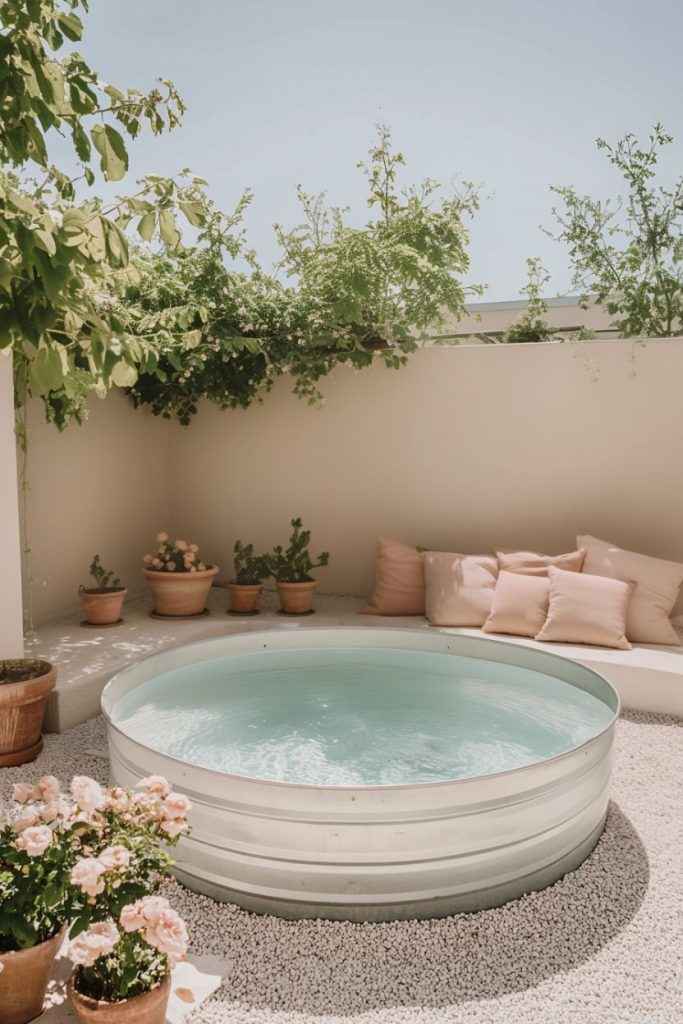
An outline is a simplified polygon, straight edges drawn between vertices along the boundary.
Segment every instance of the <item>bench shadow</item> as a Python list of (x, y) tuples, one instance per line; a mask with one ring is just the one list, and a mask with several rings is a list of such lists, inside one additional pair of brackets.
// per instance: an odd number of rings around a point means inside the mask
[(646, 852), (637, 832), (618, 806), (611, 802), (604, 832), (594, 851), (582, 865), (549, 888), (491, 910), (430, 921), (370, 924), (317, 921), (289, 921), (253, 915), (232, 907), (223, 932), (229, 967), (222, 995), (227, 1004), (324, 1016), (345, 1016), (382, 1007), (444, 1007), (465, 1002), (495, 998), (537, 986), (554, 975), (572, 970), (592, 957), (627, 926), (641, 905), (648, 887), (649, 867)]

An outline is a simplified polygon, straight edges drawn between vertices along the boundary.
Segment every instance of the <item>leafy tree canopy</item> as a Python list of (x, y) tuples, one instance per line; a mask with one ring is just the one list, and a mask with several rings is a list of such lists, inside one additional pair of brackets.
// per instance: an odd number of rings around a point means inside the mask
[(628, 134), (614, 146), (599, 138), (597, 144), (621, 174), (627, 189), (626, 196), (604, 201), (578, 195), (573, 187), (552, 187), (564, 206), (553, 211), (560, 228), (556, 238), (567, 244), (574, 272), (573, 284), (583, 295), (584, 304), (592, 297), (612, 315), (622, 335), (647, 337), (680, 335), (683, 331), (683, 175), (670, 188), (655, 183), (659, 154), (673, 139), (660, 124), (655, 124), (647, 144), (641, 146), (632, 134)]

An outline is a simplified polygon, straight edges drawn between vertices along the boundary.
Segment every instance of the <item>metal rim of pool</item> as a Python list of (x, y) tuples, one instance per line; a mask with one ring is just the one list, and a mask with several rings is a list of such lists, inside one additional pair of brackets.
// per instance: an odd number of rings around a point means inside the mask
[[(114, 783), (131, 787), (143, 776), (161, 774), (192, 800), (191, 835), (182, 839), (176, 851), (176, 876), (191, 889), (250, 910), (290, 918), (319, 917), (336, 920), (379, 921), (430, 918), (487, 909), (549, 885), (578, 866), (593, 849), (603, 829), (608, 805), (614, 731), (620, 708), (618, 694), (605, 678), (579, 663), (553, 653), (502, 640), (423, 629), (362, 626), (277, 629), (225, 635), (197, 641), (146, 656), (123, 669), (109, 681), (102, 695)], [(111, 719), (118, 701), (132, 689), (168, 671), (237, 654), (337, 647), (377, 648), (459, 655), (544, 673), (593, 695), (613, 712), (608, 723), (584, 743), (555, 756), (493, 774), (449, 780), (380, 785), (334, 786), (252, 778), (198, 766), (161, 752), (130, 736)]]

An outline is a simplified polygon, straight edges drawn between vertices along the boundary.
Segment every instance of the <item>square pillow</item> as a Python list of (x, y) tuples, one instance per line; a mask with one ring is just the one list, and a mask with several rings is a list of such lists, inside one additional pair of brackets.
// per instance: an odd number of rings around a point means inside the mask
[(550, 582), (547, 576), (525, 575), (514, 572), (500, 571), (493, 597), (491, 611), (482, 628), (484, 632), (509, 634), (534, 638), (545, 622), (549, 603)]
[(549, 567), (550, 590), (548, 614), (544, 625), (534, 638), (538, 641), (543, 641), (588, 644), (627, 650), (632, 648), (626, 637), (626, 618), (634, 586), (632, 582), (584, 573), (577, 573)]
[(633, 643), (675, 645), (680, 647), (680, 640), (670, 621), (670, 615), (678, 597), (683, 577), (683, 564), (655, 558), (621, 549), (607, 542), (586, 535), (577, 537), (577, 544), (586, 548), (587, 552), (584, 568), (584, 572), (602, 576), (633, 581), (635, 586), (629, 608), (626, 626), (626, 634)]
[(388, 616), (401, 615), (408, 616), (425, 614), (425, 585), (423, 555), (414, 548), (400, 542), (379, 536), (376, 566), (376, 576), (374, 592), (369, 604), (361, 610), (361, 614), (384, 615)]
[(552, 565), (565, 570), (578, 572), (582, 570), (586, 552), (583, 547), (576, 551), (555, 556), (545, 555), (534, 552), (524, 551), (515, 551), (507, 549), (496, 549), (495, 553), (497, 558), (500, 570), (519, 574), (548, 577), (548, 567)]
[(426, 552), (424, 556), (426, 617), (432, 625), (445, 626), (482, 626), (490, 612), (498, 571), (497, 560), (490, 556), (435, 552)]

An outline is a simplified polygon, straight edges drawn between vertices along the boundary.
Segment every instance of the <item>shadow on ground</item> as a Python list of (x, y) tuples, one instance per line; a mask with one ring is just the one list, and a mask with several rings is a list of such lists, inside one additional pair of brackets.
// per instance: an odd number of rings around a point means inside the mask
[(317, 921), (288, 921), (254, 915), (174, 889), (173, 898), (180, 911), (187, 898), (193, 905), (197, 942), (205, 949), (207, 933), (221, 936), (221, 947), (211, 950), (228, 958), (228, 971), (220, 997), (226, 1004), (315, 1015), (346, 1015), (383, 1007), (444, 1007), (467, 1001), (491, 999), (533, 987), (556, 974), (569, 971), (595, 955), (630, 923), (644, 899), (649, 877), (648, 861), (641, 839), (617, 805), (611, 803), (604, 833), (595, 849), (581, 867), (547, 889), (492, 910), (433, 921), (378, 924), (359, 924)]

